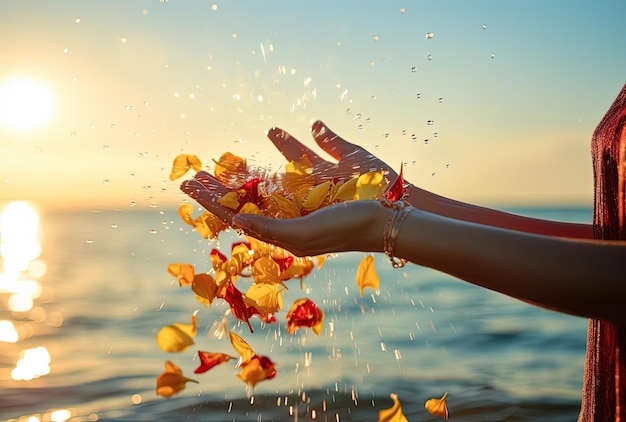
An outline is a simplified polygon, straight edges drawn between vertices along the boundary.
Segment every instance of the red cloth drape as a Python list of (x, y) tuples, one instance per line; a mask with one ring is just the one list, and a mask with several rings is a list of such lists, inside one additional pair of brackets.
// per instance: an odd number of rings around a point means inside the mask
[[(626, 240), (626, 84), (594, 132), (592, 139), (592, 151), (595, 189), (594, 196), (594, 237), (598, 239)], [(626, 326), (598, 320), (590, 320), (588, 328), (587, 349), (584, 374), (582, 404), (578, 422), (600, 422), (619, 421), (626, 422)]]

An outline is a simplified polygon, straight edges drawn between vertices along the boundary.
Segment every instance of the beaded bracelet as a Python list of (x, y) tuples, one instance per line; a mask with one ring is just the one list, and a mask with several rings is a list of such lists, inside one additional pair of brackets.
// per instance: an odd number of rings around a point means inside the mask
[(386, 223), (383, 233), (383, 251), (389, 258), (393, 267), (398, 268), (403, 267), (407, 263), (406, 259), (396, 257), (394, 254), (395, 244), (399, 235), (402, 224), (408, 215), (414, 208), (401, 200), (392, 202), (382, 199), (381, 204), (392, 209), (392, 211)]

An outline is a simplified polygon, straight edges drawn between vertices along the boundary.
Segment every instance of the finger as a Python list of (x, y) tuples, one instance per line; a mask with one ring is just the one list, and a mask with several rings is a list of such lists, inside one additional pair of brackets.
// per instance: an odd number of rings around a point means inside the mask
[(181, 184), (180, 189), (210, 212), (215, 215), (223, 221), (230, 224), (235, 213), (230, 209), (221, 205), (217, 200), (230, 191), (220, 183), (215, 183), (210, 177), (205, 179), (203, 174), (199, 179), (193, 179), (185, 181)]
[(260, 240), (286, 249), (298, 256), (303, 256), (306, 254), (302, 249), (293, 246), (302, 242), (294, 241), (294, 237), (297, 237), (299, 225), (303, 219), (302, 218), (292, 219), (277, 219), (260, 215), (244, 214), (238, 214), (233, 217), (232, 223), (232, 227), (243, 230), (248, 235)]
[(320, 161), (324, 161), (319, 155), (301, 143), (287, 132), (277, 127), (273, 127), (268, 131), (267, 136), (281, 153), (288, 161), (300, 161), (305, 154), (314, 165)]
[(318, 145), (326, 152), (338, 161), (345, 157), (351, 153), (362, 150), (362, 148), (347, 141), (335, 133), (321, 121), (317, 121), (312, 125), (312, 129), (311, 131), (314, 138)]

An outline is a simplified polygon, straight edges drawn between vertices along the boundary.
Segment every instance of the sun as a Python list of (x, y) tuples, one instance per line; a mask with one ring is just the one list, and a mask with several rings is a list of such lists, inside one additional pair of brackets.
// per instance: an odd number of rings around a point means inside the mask
[(34, 79), (21, 78), (10, 80), (0, 85), (0, 126), (6, 129), (21, 132), (32, 131), (38, 129), (50, 120), (54, 112), (55, 104), (54, 96), (50, 89), (44, 84)]

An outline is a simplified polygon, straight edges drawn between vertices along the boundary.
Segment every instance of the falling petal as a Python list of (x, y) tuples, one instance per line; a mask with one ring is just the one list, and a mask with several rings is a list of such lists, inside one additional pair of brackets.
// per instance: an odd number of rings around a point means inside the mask
[(439, 399), (432, 398), (426, 401), (425, 406), (426, 410), (431, 414), (442, 418), (448, 421), (449, 415), (446, 403), (446, 399), (448, 395), (448, 392), (445, 392), (443, 396)]
[(157, 377), (156, 386), (156, 394), (168, 398), (184, 389), (187, 382), (199, 383), (196, 380), (190, 379), (183, 376), (182, 371), (179, 367), (170, 361), (166, 361), (165, 366), (165, 371)]
[(205, 239), (215, 239), (219, 233), (227, 228), (229, 226), (216, 216), (210, 212), (206, 211), (192, 222), (197, 232)]
[(275, 364), (267, 357), (263, 356), (254, 355), (251, 359), (241, 364), (241, 372), (236, 375), (251, 387), (254, 388), (257, 383), (264, 380), (274, 378), (276, 374)]
[(364, 294), (364, 289), (367, 287), (377, 290), (379, 289), (379, 278), (376, 272), (374, 263), (374, 259), (373, 255), (366, 255), (357, 268), (356, 283), (360, 290), (361, 298)]
[(169, 177), (172, 181), (177, 179), (181, 177), (186, 174), (189, 169), (193, 167), (194, 170), (197, 171), (201, 170), (202, 166), (200, 159), (196, 155), (181, 154), (174, 158), (171, 172)]
[(195, 276), (192, 283), (192, 290), (195, 294), (197, 300), (205, 306), (209, 306), (212, 302), (216, 295), (217, 289), (217, 284), (214, 279), (211, 275), (204, 273), (196, 275)]
[(272, 258), (268, 257), (261, 257), (255, 261), (252, 268), (252, 275), (254, 279), (255, 283), (282, 284), (280, 277), (280, 268), (278, 264)]
[(175, 263), (168, 265), (168, 273), (177, 278), (180, 286), (192, 284), (194, 277), (194, 267), (190, 264), (185, 264)]
[(250, 361), (255, 354), (251, 347), (249, 345), (243, 338), (231, 331), (230, 330), (229, 335), (231, 344), (237, 353), (240, 355), (242, 363)]
[(404, 187), (403, 172), (403, 166), (401, 163), (400, 172), (396, 179), (393, 183), (389, 188), (385, 194), (386, 199), (392, 202), (398, 201), (404, 196), (406, 188)]
[(392, 407), (388, 409), (384, 409), (379, 411), (378, 416), (378, 422), (408, 422), (402, 410), (401, 404), (396, 394), (391, 394), (390, 396), (394, 403)]
[(192, 216), (194, 209), (195, 208), (191, 205), (186, 203), (184, 203), (179, 206), (178, 213), (182, 220), (186, 223), (193, 226), (195, 225)]
[(208, 371), (218, 365), (221, 365), (234, 358), (224, 353), (217, 353), (201, 351), (198, 351), (198, 356), (200, 361), (200, 365), (194, 371), (194, 373), (199, 374), (204, 373)]
[(169, 326), (163, 326), (157, 334), (156, 339), (158, 345), (163, 352), (181, 352), (185, 350), (194, 343), (193, 339), (196, 334), (196, 324), (197, 320), (195, 315), (192, 315), (192, 323), (190, 324), (175, 323)]
[(235, 211), (239, 209), (240, 205), (239, 199), (239, 195), (238, 193), (234, 191), (229, 191), (231, 192), (228, 192), (223, 196), (217, 200), (218, 203), (230, 209), (235, 210)]
[(244, 301), (250, 306), (252, 306), (258, 310), (261, 316), (273, 314), (282, 309), (283, 303), (283, 288), (276, 284), (252, 284), (246, 292)]
[(300, 328), (303, 327), (311, 327), (315, 334), (319, 335), (323, 326), (324, 315), (314, 302), (307, 298), (295, 300), (292, 307), (286, 316), (288, 333), (292, 334)]

